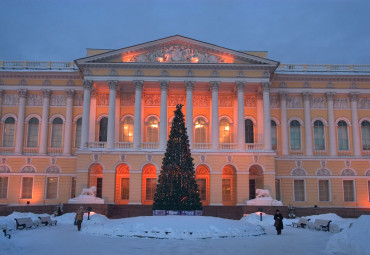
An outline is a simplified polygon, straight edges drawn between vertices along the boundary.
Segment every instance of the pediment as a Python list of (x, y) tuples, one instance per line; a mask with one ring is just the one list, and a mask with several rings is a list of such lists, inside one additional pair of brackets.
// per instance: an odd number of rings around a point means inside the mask
[(278, 62), (264, 58), (251, 55), (243, 52), (232, 50), (200, 41), (177, 35), (175, 36), (169, 37), (129, 47), (116, 50), (113, 50), (76, 60), (76, 64), (97, 63), (164, 63), (168, 64), (177, 63), (182, 63), (199, 64), (203, 63), (222, 64), (240, 64), (277, 66)]

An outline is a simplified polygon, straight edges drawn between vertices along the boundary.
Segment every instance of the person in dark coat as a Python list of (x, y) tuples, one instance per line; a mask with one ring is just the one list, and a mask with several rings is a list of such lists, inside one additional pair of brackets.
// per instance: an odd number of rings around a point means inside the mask
[(75, 216), (75, 220), (77, 221), (77, 226), (79, 232), (81, 229), (81, 227), (83, 219), (84, 211), (82, 205), (78, 210)]
[(276, 212), (274, 216), (275, 223), (274, 224), (275, 227), (277, 231), (277, 235), (281, 235), (281, 231), (283, 228), (283, 217), (279, 210), (276, 210)]

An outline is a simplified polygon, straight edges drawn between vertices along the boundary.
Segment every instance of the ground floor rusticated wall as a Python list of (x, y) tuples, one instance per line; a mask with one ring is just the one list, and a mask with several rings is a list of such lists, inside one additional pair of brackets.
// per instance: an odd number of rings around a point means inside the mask
[[(367, 159), (289, 158), (276, 158), (275, 153), (197, 153), (193, 153), (195, 173), (203, 206), (244, 206), (248, 200), (254, 198), (256, 189), (268, 189), (272, 197), (282, 201), (284, 206), (306, 207), (331, 208), (335, 207), (360, 208), (370, 208), (370, 164)], [(0, 205), (18, 204), (42, 205), (67, 203), (69, 199), (78, 196), (85, 187), (97, 186), (96, 196), (103, 198), (106, 204), (127, 205), (152, 205), (156, 182), (160, 172), (163, 154), (159, 152), (119, 152), (105, 153), (101, 151), (83, 151), (75, 156), (1, 156), (0, 174), (1, 186)]]

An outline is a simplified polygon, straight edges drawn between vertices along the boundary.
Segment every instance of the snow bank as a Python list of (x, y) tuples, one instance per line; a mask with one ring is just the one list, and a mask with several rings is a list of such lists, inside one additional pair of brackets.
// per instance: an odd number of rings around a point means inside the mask
[(147, 217), (137, 217), (121, 219), (111, 220), (97, 217), (97, 220), (88, 221), (84, 221), (85, 227), (83, 225), (82, 232), (95, 235), (127, 237), (153, 238), (164, 239), (206, 239), (229, 238), (239, 238), (251, 236), (256, 236), (264, 234), (263, 228), (249, 223), (212, 217), (200, 216), (149, 216)]
[(34, 221), (39, 221), (39, 217), (45, 216), (49, 216), (49, 214), (41, 214), (27, 213), (17, 212), (13, 212), (13, 213), (7, 216), (1, 216), (0, 219), (0, 225), (6, 225), (9, 230), (13, 230), (16, 229), (16, 223), (14, 219), (17, 218), (22, 218), (29, 217)]
[[(240, 220), (240, 221), (249, 223), (254, 225), (265, 226), (273, 226), (274, 224), (274, 217), (271, 215), (267, 215), (269, 214), (262, 213), (262, 222), (260, 219), (260, 212), (255, 212), (257, 213), (253, 213), (243, 216)], [(283, 220), (284, 224), (286, 223)]]
[(332, 237), (329, 241), (325, 250), (329, 253), (340, 254), (363, 255), (370, 255), (369, 237), (370, 223), (370, 215), (363, 215), (353, 222), (353, 224), (347, 229), (343, 230), (343, 232), (337, 234)]

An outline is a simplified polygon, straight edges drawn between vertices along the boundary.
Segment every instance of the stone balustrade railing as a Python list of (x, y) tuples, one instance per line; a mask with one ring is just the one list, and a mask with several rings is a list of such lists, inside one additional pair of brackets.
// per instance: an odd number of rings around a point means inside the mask
[(278, 68), (277, 67), (276, 72), (351, 72), (366, 73), (370, 73), (370, 65), (335, 65), (313, 64), (280, 64)]
[(74, 62), (61, 62), (41, 61), (0, 61), (0, 69), (9, 70), (78, 70), (77, 66), (75, 66)]

